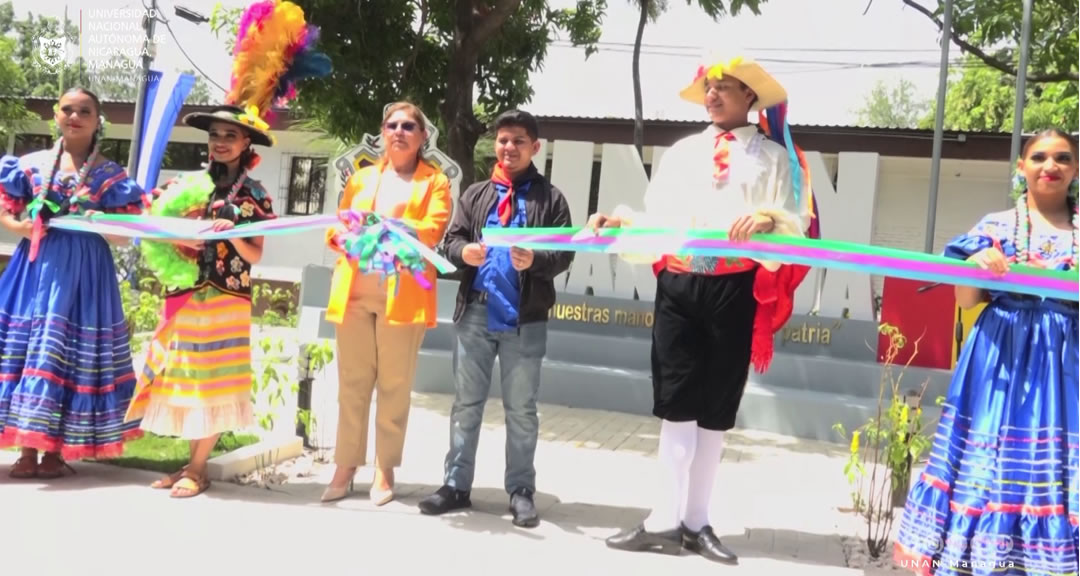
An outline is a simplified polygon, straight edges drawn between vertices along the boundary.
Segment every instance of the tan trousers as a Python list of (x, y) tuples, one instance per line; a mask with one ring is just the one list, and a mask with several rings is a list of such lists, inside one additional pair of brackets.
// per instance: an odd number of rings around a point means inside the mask
[(386, 298), (386, 284), (380, 285), (377, 275), (357, 275), (353, 281), (343, 321), (337, 328), (339, 383), (339, 419), (334, 463), (343, 467), (359, 467), (367, 463), (369, 417), (373, 391), (377, 390), (376, 407), (375, 465), (381, 469), (397, 467), (401, 463), (410, 406), (410, 398), (419, 352), (426, 328), (423, 324), (407, 325), (391, 325), (385, 320)]

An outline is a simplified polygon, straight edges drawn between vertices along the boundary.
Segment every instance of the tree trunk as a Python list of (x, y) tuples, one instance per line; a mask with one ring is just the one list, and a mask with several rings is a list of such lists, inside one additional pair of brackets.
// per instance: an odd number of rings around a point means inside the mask
[(472, 107), (477, 55), (469, 50), (455, 47), (449, 58), (449, 74), (446, 97), (442, 105), (442, 115), (447, 131), (447, 152), (459, 166), (462, 176), (460, 188), (462, 190), (475, 181), (474, 150), (477, 141), (485, 128), (474, 115)]
[(643, 34), (647, 22), (651, 0), (639, 0), (640, 12), (632, 60), (632, 73), (634, 93), (635, 116), (634, 125), (634, 145), (643, 163), (644, 125), (642, 95), (640, 72), (640, 57)]
[(475, 144), (487, 128), (475, 116), (473, 110), (473, 94), (478, 58), (481, 48), (498, 30), (520, 5), (521, 0), (499, 0), (493, 7), (479, 6), (472, 0), (457, 0), (454, 7), (454, 34), (449, 57), (447, 91), (441, 110), (447, 133), (448, 154), (458, 163), (462, 173), (461, 191), (475, 180), (474, 152)]

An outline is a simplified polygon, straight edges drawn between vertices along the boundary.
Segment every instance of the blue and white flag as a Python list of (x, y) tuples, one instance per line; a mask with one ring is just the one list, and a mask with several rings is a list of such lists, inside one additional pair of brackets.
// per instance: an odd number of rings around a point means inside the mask
[(183, 74), (174, 72), (164, 73), (150, 69), (146, 85), (146, 97), (143, 109), (142, 128), (138, 157), (136, 182), (144, 189), (148, 191), (156, 186), (166, 148), (174, 125), (185, 100), (195, 84), (195, 77), (190, 74)]

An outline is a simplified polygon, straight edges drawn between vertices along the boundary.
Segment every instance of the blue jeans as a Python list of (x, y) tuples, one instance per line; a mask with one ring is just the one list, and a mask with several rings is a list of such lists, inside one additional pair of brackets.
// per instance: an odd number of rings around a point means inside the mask
[(462, 491), (470, 491), (474, 480), (475, 460), (483, 417), (484, 406), (489, 394), (495, 359), (499, 359), (503, 403), (506, 421), (506, 456), (505, 489), (511, 494), (520, 489), (535, 490), (535, 476), (534, 459), (539, 429), (539, 421), (536, 409), (542, 360), (546, 352), (547, 323), (540, 322), (523, 325), (518, 331), (492, 332), (487, 329), (487, 311), (484, 304), (469, 304), (456, 327), (457, 347), (454, 357), (454, 366), (456, 394), (450, 417), (450, 448), (445, 461), (445, 484)]

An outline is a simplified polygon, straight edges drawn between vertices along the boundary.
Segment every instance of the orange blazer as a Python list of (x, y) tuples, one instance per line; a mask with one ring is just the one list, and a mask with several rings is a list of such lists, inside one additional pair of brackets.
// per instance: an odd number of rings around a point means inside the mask
[[(433, 248), (442, 238), (448, 225), (452, 204), (449, 179), (437, 168), (421, 159), (413, 176), (413, 189), (401, 218), (414, 227), (421, 242)], [(424, 324), (429, 328), (437, 325), (437, 270), (430, 264), (425, 267), (424, 275), (431, 285), (432, 289), (424, 289), (412, 276), (404, 275), (388, 279), (386, 318), (393, 324)], [(351, 209), (371, 212), (383, 173), (388, 164), (385, 159), (376, 164), (365, 167), (353, 174), (346, 184), (339, 210)], [(359, 270), (343, 256), (337, 260), (332, 282), (331, 295), (326, 315), (328, 321), (339, 324), (343, 321), (353, 279)], [(326, 236), (327, 244), (336, 251), (340, 251), (332, 239), (338, 230), (329, 229)]]

